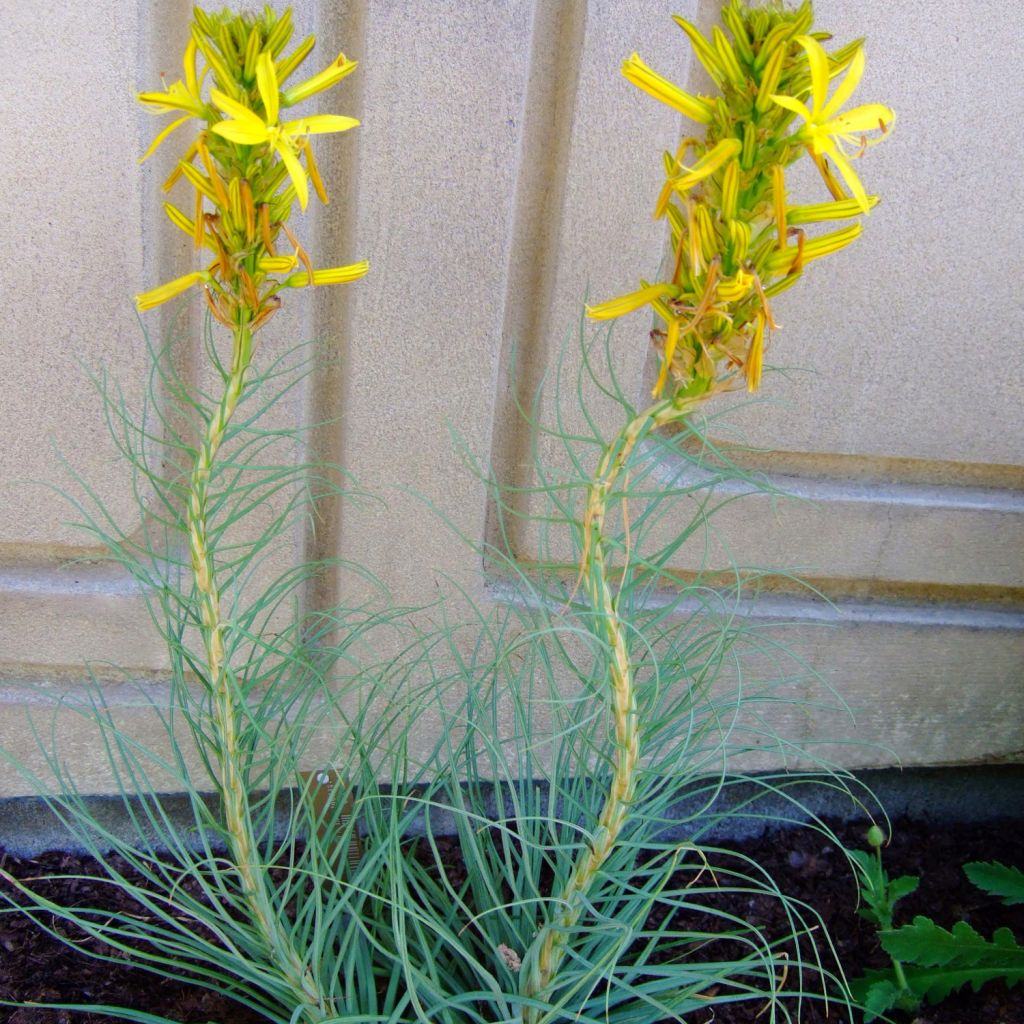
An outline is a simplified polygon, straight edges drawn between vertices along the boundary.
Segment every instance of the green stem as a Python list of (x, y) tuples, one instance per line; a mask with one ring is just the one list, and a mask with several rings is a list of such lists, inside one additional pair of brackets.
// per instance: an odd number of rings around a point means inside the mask
[(245, 755), (240, 743), (244, 714), (234, 677), (225, 659), (225, 623), (222, 616), (213, 555), (208, 536), (208, 489), (214, 463), (241, 395), (251, 357), (252, 333), (246, 323), (235, 328), (233, 361), (221, 399), (208, 423), (191, 472), (187, 520), (194, 578), (201, 609), (201, 631), (206, 655), (207, 681), (212, 697), (212, 726), (216, 736), (219, 776), (217, 781), (229, 848), (249, 913), (267, 950), (305, 1011), (302, 1019), (318, 1023), (331, 1015), (312, 975), (297, 954), (268, 889), (264, 872), (256, 866), (257, 846), (252, 827), (244, 769)]
[[(601, 623), (609, 654), (609, 681), (615, 737), (615, 763), (612, 778), (593, 836), (577, 861), (557, 901), (560, 910), (537, 933), (525, 962), (530, 963), (521, 983), (521, 994), (538, 999), (547, 993), (566, 954), (568, 934), (582, 916), (589, 889), (621, 834), (635, 793), (637, 764), (640, 756), (639, 729), (635, 691), (626, 632), (609, 579), (609, 567), (603, 531), (611, 494), (639, 439), (647, 433), (686, 416), (696, 403), (661, 400), (633, 418), (606, 449), (588, 490), (581, 571), (586, 574), (589, 600), (597, 622)], [(524, 1007), (524, 1021), (537, 1021), (539, 1010)]]

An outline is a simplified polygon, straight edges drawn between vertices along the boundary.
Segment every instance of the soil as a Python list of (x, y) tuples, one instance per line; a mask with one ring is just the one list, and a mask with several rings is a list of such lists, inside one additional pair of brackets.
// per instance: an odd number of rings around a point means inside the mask
[[(2, 915), (0, 925), (0, 1000), (19, 1002), (66, 1002), (126, 1006), (185, 1022), (217, 1021), (226, 1024), (258, 1024), (264, 1019), (212, 992), (133, 969), (126, 963), (96, 960), (79, 953), (18, 915)], [(913, 874), (923, 876), (919, 890), (899, 905), (898, 924), (922, 912), (947, 927), (962, 918), (988, 937), (996, 927), (1007, 926), (1024, 940), (1024, 907), (1004, 907), (969, 884), (959, 867), (970, 860), (993, 860), (1024, 867), (1024, 821), (1008, 821), (951, 826), (903, 820), (894, 823), (894, 837), (884, 856), (889, 875)], [(867, 967), (883, 967), (887, 962), (870, 924), (856, 916), (853, 883), (846, 863), (832, 844), (809, 829), (773, 833), (731, 846), (758, 861), (771, 872), (783, 891), (812, 905), (825, 921), (847, 975), (854, 978)], [(64, 852), (53, 852), (28, 861), (0, 854), (0, 863), (7, 872), (32, 883), (54, 901), (131, 910), (130, 901), (111, 887), (87, 880), (48, 882), (47, 875), (70, 873), (98, 876), (96, 863)], [(913, 1015), (894, 1015), (894, 1019), (916, 1024), (1024, 1024), (1024, 985), (1009, 990), (1001, 983), (988, 984), (978, 994), (968, 990)], [(16, 1024), (105, 1024), (116, 1019), (102, 1013), (0, 1007), (0, 1021)], [(726, 908), (779, 934), (785, 925), (774, 900), (731, 896)], [(762, 1007), (753, 1004), (720, 1009), (711, 1017), (717, 1024), (738, 1024), (754, 1020)], [(863, 824), (833, 825), (847, 845), (862, 847)], [(817, 1004), (807, 1004), (800, 1019), (808, 1024), (841, 1019), (834, 1006), (828, 1018)], [(65, 925), (53, 923), (57, 934), (67, 934)], [(87, 942), (87, 947), (100, 953), (99, 943)]]

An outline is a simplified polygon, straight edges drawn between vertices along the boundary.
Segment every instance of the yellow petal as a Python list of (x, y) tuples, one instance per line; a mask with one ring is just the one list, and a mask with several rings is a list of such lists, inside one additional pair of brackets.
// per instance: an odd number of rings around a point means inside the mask
[(218, 122), (211, 127), (211, 131), (235, 143), (245, 145), (259, 145), (267, 142), (269, 135), (267, 127), (257, 119), (255, 123), (251, 121), (229, 120)]
[(622, 65), (622, 75), (634, 85), (698, 123), (709, 124), (713, 116), (712, 108), (707, 102), (684, 91), (658, 74), (650, 68), (634, 52)]
[[(829, 191), (835, 200), (842, 201), (849, 198), (825, 157), (816, 153), (813, 145), (809, 147), (812, 159)], [(836, 147), (829, 141), (829, 151), (834, 152)]]
[(195, 97), (189, 94), (181, 81), (176, 81), (164, 92), (147, 92), (137, 94), (137, 100), (145, 105), (153, 106), (159, 111), (181, 110), (203, 119), (204, 111), (202, 103), (197, 101)]
[(750, 294), (754, 283), (753, 275), (740, 269), (735, 276), (722, 278), (716, 286), (717, 297), (726, 302), (737, 302)]
[(741, 88), (745, 85), (745, 76), (738, 62), (735, 52), (726, 35), (719, 27), (715, 26), (712, 31), (715, 49), (720, 61), (734, 86)]
[(145, 311), (153, 308), (181, 294), (189, 288), (198, 283), (209, 280), (209, 272), (199, 271), (188, 274), (166, 283), (148, 292), (140, 294), (135, 297), (138, 311)]
[(765, 317), (763, 311), (758, 311), (756, 318), (756, 323), (750, 349), (747, 357), (746, 368), (747, 390), (752, 393), (758, 390), (761, 379), (763, 363), (763, 343), (765, 328)]
[(259, 129), (266, 133), (267, 124), (249, 108), (238, 102), (219, 90), (211, 88), (211, 100), (221, 111), (242, 124), (250, 125), (254, 132)]
[(292, 9), (288, 7), (284, 12), (273, 27), (266, 39), (265, 48), (273, 55), (278, 54), (287, 44), (294, 30)]
[(812, 87), (813, 111), (815, 118), (819, 117), (826, 103), (829, 81), (828, 57), (819, 42), (810, 36), (802, 35), (796, 37), (796, 41), (803, 47), (806, 52), (810, 68)]
[(669, 373), (673, 358), (680, 336), (680, 321), (676, 318), (672, 318), (668, 323), (668, 327), (665, 346), (659, 375), (652, 391), (652, 397), (656, 398), (661, 395)]
[(798, 271), (787, 275), (764, 289), (765, 298), (771, 298), (785, 291), (797, 283), (802, 276), (802, 271)]
[(722, 21), (726, 24), (734, 38), (734, 48), (739, 56), (748, 64), (753, 62), (754, 56), (743, 20), (737, 8), (725, 5), (721, 12)]
[(723, 218), (727, 220), (733, 219), (736, 215), (739, 186), (739, 163), (733, 160), (727, 166), (721, 180), (721, 210)]
[[(198, 188), (195, 193), (194, 206), (193, 233), (192, 235), (194, 248), (198, 249), (202, 246), (203, 240), (203, 225), (204, 221), (203, 204), (204, 195)], [(220, 257), (220, 248), (215, 245), (215, 253)]]
[(305, 156), (307, 169), (315, 190), (321, 202), (326, 205), (330, 202), (316, 162), (311, 145), (307, 139), (303, 139), (302, 150)]
[(678, 290), (675, 286), (664, 284), (658, 284), (638, 290), (594, 306), (587, 307), (587, 315), (592, 319), (600, 320), (613, 319), (628, 314), (657, 299), (674, 296)]
[(187, 90), (193, 96), (198, 96), (199, 92), (199, 88), (196, 67), (196, 59), (197, 47), (194, 39), (190, 37), (185, 49), (183, 57), (183, 63), (184, 79)]
[[(312, 276), (314, 285), (320, 286), (352, 282), (362, 277), (369, 271), (369, 261), (362, 261), (354, 264), (340, 267), (314, 270)], [(309, 284), (309, 275), (303, 272), (292, 276), (285, 282), (285, 286), (292, 287), (302, 287)]]
[(275, 69), (270, 53), (264, 52), (257, 58), (256, 74), (258, 90), (264, 105), (266, 116), (266, 123), (273, 126), (278, 122), (279, 108), (279, 88)]
[[(863, 212), (859, 202), (855, 199), (846, 199), (837, 201), (788, 207), (786, 213), (787, 222), (792, 225), (797, 225), (852, 218)], [(873, 208), (879, 202), (879, 197), (874, 195), (867, 195), (868, 207)]]
[(773, 204), (777, 234), (780, 245), (785, 245), (787, 234), (786, 192), (784, 170), (781, 163), (772, 164), (771, 173)]
[(342, 53), (328, 68), (297, 85), (285, 91), (281, 98), (282, 104), (287, 107), (306, 99), (331, 87), (356, 69), (357, 62), (349, 59)]
[(243, 61), (243, 80), (251, 81), (256, 74), (256, 63), (261, 51), (261, 35), (258, 27), (253, 25), (247, 38)]
[(780, 45), (773, 52), (764, 69), (755, 102), (755, 107), (757, 111), (762, 113), (768, 110), (774, 93), (778, 87), (782, 69), (786, 56), (787, 49), (786, 45)]
[(867, 214), (871, 209), (865, 189), (849, 160), (837, 149), (832, 154), (833, 161), (853, 195), (863, 213)]
[[(859, 222), (840, 230), (828, 233), (806, 241), (803, 248), (803, 264), (836, 252), (852, 243), (862, 233), (862, 226)], [(774, 251), (767, 261), (768, 274), (774, 275), (787, 270), (798, 255), (798, 247), (788, 247)]]
[(696, 55), (710, 75), (719, 86), (723, 85), (728, 76), (719, 56), (711, 45), (694, 25), (677, 15), (673, 15), (673, 19), (676, 23), (686, 34)]
[(673, 187), (680, 192), (687, 191), (695, 184), (708, 177), (740, 152), (741, 144), (737, 138), (727, 138), (721, 140), (712, 150), (706, 153), (692, 167), (687, 169), (685, 173), (673, 180)]
[(858, 84), (863, 74), (865, 63), (864, 50), (859, 48), (852, 59), (846, 75), (835, 91), (832, 97), (822, 111), (821, 115), (824, 119), (828, 119), (841, 109), (850, 97)]
[(162, 130), (155, 138), (147, 150), (139, 160), (140, 164), (145, 162), (156, 150), (163, 141), (177, 128), (192, 118), (192, 114), (186, 114), (185, 116), (173, 122)]
[(345, 131), (359, 125), (360, 121), (354, 118), (338, 115), (312, 115), (304, 118), (288, 122), (282, 126), (282, 130), (288, 135), (299, 135), (320, 134)]
[(287, 142), (279, 139), (274, 148), (281, 158), (294, 185), (300, 206), (303, 211), (307, 208), (309, 192), (307, 176), (304, 169)]
[(887, 132), (895, 118), (894, 112), (882, 104), (875, 103), (861, 106), (836, 116), (824, 126), (831, 134), (842, 137), (859, 132), (878, 131)]
[(694, 209), (694, 220), (696, 225), (695, 234), (699, 241), (701, 250), (705, 263), (710, 265), (718, 253), (719, 246), (714, 219), (706, 202), (697, 202)]
[(812, 239), (805, 244), (804, 251), (804, 257), (805, 263), (835, 253), (846, 247), (858, 238), (862, 232), (862, 224), (858, 222), (844, 229)]
[(192, 37), (222, 89), (234, 96), (239, 95), (239, 87), (234, 78), (221, 58), (216, 48), (208, 38), (204, 37), (198, 26), (193, 23), (192, 30)]
[[(279, 273), (286, 273), (295, 268), (298, 259), (294, 256), (269, 256), (263, 257), (258, 260), (258, 269), (266, 273), (276, 274)], [(304, 279), (307, 275), (303, 275)]]
[[(191, 238), (196, 236), (196, 222), (170, 203), (165, 201), (162, 206), (171, 222)], [(202, 243), (206, 245), (211, 251), (217, 252), (216, 243), (212, 235), (204, 232), (201, 238)]]
[(181, 172), (197, 191), (210, 200), (215, 206), (219, 200), (210, 181), (190, 162), (179, 161), (178, 167)]
[(803, 103), (789, 96), (778, 94), (772, 94), (771, 100), (801, 117), (805, 122), (810, 123), (813, 119), (811, 112)]
[[(276, 69), (279, 85), (285, 81), (301, 64), (309, 54), (315, 45), (315, 36), (310, 36), (305, 38), (289, 56), (277, 62)], [(271, 48), (272, 53), (275, 57), (279, 54)]]

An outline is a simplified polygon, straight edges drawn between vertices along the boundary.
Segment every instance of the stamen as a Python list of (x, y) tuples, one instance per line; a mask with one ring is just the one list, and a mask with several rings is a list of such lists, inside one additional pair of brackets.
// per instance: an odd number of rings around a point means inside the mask
[(281, 227), (294, 247), (296, 256), (303, 264), (307, 270), (308, 280), (308, 286), (315, 286), (314, 273), (314, 269), (308, 256), (294, 235), (290, 230), (286, 224), (282, 222)]

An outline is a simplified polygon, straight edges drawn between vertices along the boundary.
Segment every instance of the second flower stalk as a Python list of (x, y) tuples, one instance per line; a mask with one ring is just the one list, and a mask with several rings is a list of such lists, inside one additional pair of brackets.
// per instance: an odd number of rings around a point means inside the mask
[[(147, 310), (199, 286), (212, 316), (232, 332), (231, 360), (217, 363), (223, 382), (222, 396), (206, 417), (189, 479), (186, 519), (190, 554), (206, 664), (200, 677), (209, 702), (210, 763), (215, 775), (226, 842), (261, 955), (271, 961), (297, 1009), (294, 1019), (315, 1024), (335, 1016), (337, 1011), (318, 986), (303, 949), (296, 948), (271, 891), (253, 830), (248, 777), (246, 679), (232, 664), (233, 638), (221, 605), (216, 552), (212, 541), (210, 487), (220, 452), (245, 389), (256, 334), (280, 307), (284, 289), (351, 282), (368, 272), (367, 262), (317, 270), (287, 223), (296, 201), (305, 210), (311, 186), (323, 203), (328, 200), (308, 136), (346, 131), (360, 123), (354, 118), (326, 113), (281, 122), (281, 109), (331, 87), (352, 72), (357, 64), (341, 55), (327, 69), (289, 90), (282, 86), (313, 48), (312, 36), (288, 54), (284, 52), (294, 31), (290, 11), (279, 17), (268, 8), (260, 15), (211, 14), (197, 8), (183, 62), (183, 78), (161, 92), (140, 94), (139, 101), (156, 111), (182, 114), (156, 137), (144, 160), (180, 126), (197, 120), (201, 126), (163, 187), (168, 192), (181, 178), (194, 189), (192, 217), (169, 202), (163, 206), (171, 222), (211, 255), (209, 264), (136, 297), (139, 310)], [(201, 90), (209, 76), (208, 100)]]

